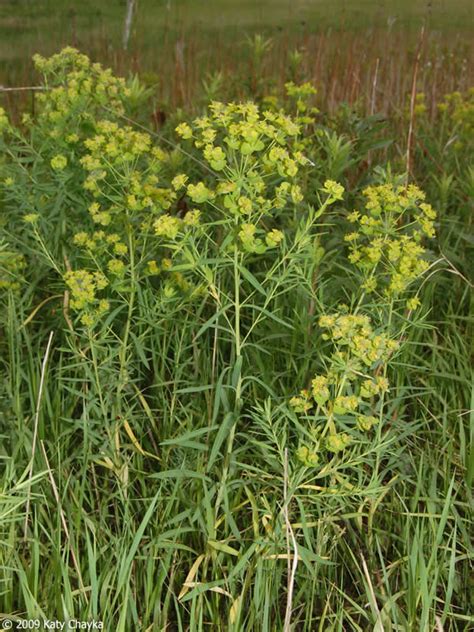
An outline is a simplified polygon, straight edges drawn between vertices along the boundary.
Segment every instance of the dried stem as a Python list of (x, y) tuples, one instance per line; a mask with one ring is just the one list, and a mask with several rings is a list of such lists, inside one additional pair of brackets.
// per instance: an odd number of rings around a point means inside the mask
[(377, 57), (376, 62), (374, 74), (372, 84), (371, 105), (370, 108), (370, 115), (373, 116), (375, 112), (376, 93), (377, 87), (378, 74), (380, 59), (381, 58)]
[(50, 88), (43, 86), (32, 86), (12, 87), (8, 87), (0, 86), (0, 92), (10, 92), (33, 91), (46, 91), (50, 89)]
[(27, 540), (27, 535), (28, 523), (31, 499), (31, 484), (33, 473), (33, 469), (38, 431), (39, 419), (43, 389), (44, 385), (47, 363), (51, 348), (54, 332), (51, 330), (42, 363), (39, 388), (38, 392), (34, 422), (33, 438), (30, 461), (28, 467), (29, 471), (28, 476), (28, 492), (26, 506), (24, 529), (24, 540)]
[[(288, 505), (289, 501), (288, 494), (288, 451), (285, 447), (284, 458), (284, 505), (283, 510), (286, 529), (287, 553), (288, 572), (287, 595), (287, 600), (284, 625), (284, 632), (290, 632), (291, 626), (291, 618), (293, 606), (293, 598), (295, 578), (298, 562), (298, 551), (296, 539), (289, 518)], [(293, 551), (293, 555), (291, 555), (290, 540)]]
[(135, 0), (127, 0), (127, 9), (125, 18), (123, 38), (123, 49), (127, 50), (130, 37), (131, 27), (132, 25), (133, 15), (135, 4)]
[(414, 65), (412, 83), (410, 105), (410, 117), (407, 142), (406, 163), (406, 183), (408, 184), (411, 172), (412, 154), (412, 147), (414, 131), (416, 94), (418, 69), (424, 42), (425, 27), (423, 25), (421, 29), (417, 52)]

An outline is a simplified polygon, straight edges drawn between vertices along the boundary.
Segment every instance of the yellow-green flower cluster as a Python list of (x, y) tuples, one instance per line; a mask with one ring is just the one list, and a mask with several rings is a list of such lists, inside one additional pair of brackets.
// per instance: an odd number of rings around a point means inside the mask
[(418, 296), (416, 296), (407, 300), (406, 305), (407, 309), (411, 311), (412, 311), (418, 308), (421, 304), (421, 302)]
[(245, 250), (249, 252), (260, 253), (265, 252), (265, 246), (262, 240), (256, 237), (256, 233), (257, 229), (256, 225), (247, 223), (241, 225), (241, 228), (239, 232), (239, 237), (242, 244)]
[(54, 171), (63, 171), (66, 167), (68, 163), (67, 158), (63, 155), (60, 154), (53, 157), (50, 162), (51, 166)]
[(183, 224), (183, 222), (180, 218), (166, 214), (162, 214), (154, 223), (154, 228), (155, 234), (161, 237), (164, 237), (170, 240), (175, 240)]
[(297, 458), (307, 467), (313, 467), (317, 465), (319, 461), (319, 458), (316, 451), (306, 446), (301, 446), (296, 453)]
[(195, 209), (185, 213), (184, 218), (182, 218), (165, 213), (153, 222), (153, 226), (154, 234), (167, 240), (175, 240), (179, 237), (184, 237), (190, 229), (198, 227), (200, 223), (200, 218), (201, 212)]
[(189, 184), (187, 187), (187, 193), (190, 198), (194, 203), (198, 204), (202, 204), (208, 201), (213, 199), (215, 196), (214, 192), (207, 187), (203, 182), (200, 182), (196, 184)]
[(327, 194), (329, 199), (330, 203), (341, 200), (343, 199), (344, 191), (344, 187), (340, 184), (332, 180), (326, 180), (322, 189), (323, 192)]
[(173, 188), (161, 186), (159, 177), (163, 156), (159, 149), (152, 147), (151, 139), (148, 134), (137, 132), (128, 126), (122, 127), (111, 121), (99, 121), (96, 126), (96, 134), (84, 142), (87, 153), (79, 160), (87, 175), (84, 182), (84, 188), (92, 194), (96, 200), (89, 208), (92, 219), (97, 223), (107, 227), (112, 221), (114, 225), (131, 222), (131, 218), (139, 218), (151, 224), (153, 217), (168, 210), (178, 196)]
[(70, 46), (48, 59), (36, 54), (33, 59), (37, 70), (43, 74), (48, 89), (38, 95), (37, 100), (39, 107), (37, 123), (43, 123), (49, 134), (59, 139), (75, 133), (83, 124), (92, 124), (95, 116), (104, 106), (114, 114), (124, 114), (124, 104), (130, 95), (124, 79), (115, 77), (110, 69), (103, 69), (100, 64), (91, 62), (89, 58)]
[(458, 151), (462, 149), (470, 149), (474, 144), (474, 87), (472, 87), (465, 93), (455, 92), (445, 95), (443, 102), (438, 105), (438, 109), (446, 116), (453, 127), (456, 137), (454, 148)]
[(185, 174), (177, 174), (172, 180), (171, 184), (174, 190), (177, 191), (182, 189), (185, 187), (188, 180), (188, 176)]
[(265, 241), (268, 247), (271, 248), (277, 247), (280, 243), (283, 240), (284, 236), (283, 232), (277, 229), (273, 229), (267, 233), (265, 237)]
[(90, 234), (82, 231), (74, 235), (73, 239), (73, 243), (83, 250), (96, 262), (99, 260), (104, 261), (110, 274), (114, 277), (123, 277), (127, 268), (127, 262), (122, 259), (128, 255), (128, 248), (117, 233), (106, 233), (103, 229)]
[[(311, 83), (307, 82), (298, 85), (291, 81), (285, 84), (286, 94), (290, 97), (298, 99), (307, 99), (316, 94), (317, 90)], [(303, 107), (301, 111), (305, 111), (307, 109)]]
[(175, 128), (177, 133), (183, 140), (192, 140), (195, 146), (202, 154), (203, 159), (213, 173), (212, 185), (203, 181), (189, 183), (181, 177), (172, 183), (176, 189), (186, 186), (187, 196), (196, 204), (207, 204), (226, 213), (227, 217), (232, 218), (236, 227), (237, 242), (248, 252), (263, 253), (268, 248), (275, 248), (284, 238), (278, 229), (267, 230), (260, 227), (260, 220), (290, 204), (300, 204), (304, 199), (297, 180), (301, 167), (309, 163), (303, 153), (295, 148), (295, 142), (300, 132), (300, 125), (282, 111), (261, 110), (255, 103), (229, 104), (214, 102), (210, 106), (209, 115), (194, 120), (192, 124), (182, 123)]
[(365, 200), (365, 213), (355, 211), (351, 213), (348, 218), (356, 226), (356, 230), (346, 235), (345, 239), (350, 245), (349, 260), (364, 272), (366, 278), (363, 286), (366, 292), (372, 292), (381, 288), (388, 296), (396, 296), (404, 292), (409, 285), (427, 270), (429, 265), (424, 256), (426, 251), (421, 243), (423, 238), (435, 236), (434, 221), (437, 215), (430, 205), (425, 202), (425, 194), (417, 187), (411, 184), (407, 187), (386, 184), (367, 188), (364, 192)]
[(344, 350), (344, 354), (360, 361), (367, 366), (372, 366), (380, 361), (384, 361), (398, 348), (398, 344), (383, 333), (377, 333), (373, 330), (370, 319), (367, 315), (336, 312), (337, 313), (323, 316), (318, 320), (321, 328), (327, 330), (322, 338), (332, 340), (339, 348)]
[[(427, 113), (426, 96), (424, 92), (420, 92), (415, 95), (414, 111), (414, 115), (419, 119), (423, 119)], [(408, 95), (406, 105), (404, 109), (404, 115), (407, 120), (411, 117), (411, 96)]]
[(350, 436), (346, 433), (335, 433), (328, 436), (326, 440), (325, 445), (326, 449), (330, 452), (336, 453), (344, 450), (351, 442)]
[[(114, 279), (122, 279), (131, 265), (132, 256), (128, 250), (135, 252), (134, 267), (139, 266), (138, 274), (149, 276), (166, 270), (166, 266), (153, 268), (147, 265), (148, 255), (142, 250), (152, 234), (160, 239), (160, 246), (167, 247), (166, 241), (184, 239), (193, 228), (199, 225), (200, 212), (195, 209), (188, 211), (183, 218), (176, 216), (173, 206), (178, 200), (178, 191), (187, 185), (187, 175), (180, 174), (173, 178), (171, 186), (167, 186), (162, 180), (161, 174), (166, 154), (152, 143), (151, 136), (109, 120), (101, 120), (94, 124), (93, 135), (82, 141), (83, 154), (79, 162), (85, 173), (83, 185), (86, 196), (91, 196), (93, 200), (88, 208), (91, 219), (102, 228), (92, 233), (80, 232), (72, 240), (97, 268), (105, 272), (112, 287)], [(189, 285), (182, 275), (169, 274), (175, 287), (183, 289)], [(173, 248), (172, 256), (176, 258), (181, 250)]]
[(107, 120), (101, 120), (96, 125), (96, 135), (84, 141), (84, 145), (90, 153), (85, 162), (86, 165), (102, 157), (104, 162), (111, 165), (118, 166), (136, 161), (143, 155), (150, 152), (151, 143), (151, 139), (149, 135), (141, 132), (137, 132), (128, 126), (120, 127), (117, 123)]
[[(316, 89), (311, 83), (307, 82), (299, 85), (292, 82), (286, 82), (285, 87), (287, 97), (293, 102), (295, 111), (295, 121), (302, 126), (306, 126), (314, 124), (316, 116), (320, 111), (312, 104), (314, 97), (317, 93)], [(309, 138), (300, 138), (298, 143), (301, 149), (311, 142)]]
[[(182, 139), (193, 139), (196, 147), (201, 149), (206, 162), (216, 171), (222, 171), (228, 164), (230, 157), (243, 156), (252, 156), (248, 163), (248, 169), (264, 158), (264, 163), (271, 167), (277, 166), (284, 175), (295, 175), (299, 164), (306, 164), (306, 160), (301, 156), (288, 151), (289, 140), (298, 136), (300, 128), (291, 117), (283, 112), (260, 111), (259, 106), (252, 102), (242, 104), (213, 102), (210, 106), (209, 116), (194, 119), (192, 127), (185, 122), (177, 126), (176, 131)], [(217, 168), (212, 166), (213, 162), (217, 163)]]
[(415, 99), (414, 114), (417, 116), (422, 116), (427, 112), (427, 108), (425, 94), (422, 92), (416, 94)]
[(22, 273), (26, 266), (26, 262), (24, 256), (19, 253), (7, 250), (0, 250), (0, 290), (8, 290), (16, 292), (20, 289), (22, 280)]
[(319, 324), (324, 331), (323, 338), (332, 341), (333, 349), (326, 362), (326, 369), (324, 373), (315, 375), (311, 382), (311, 388), (302, 390), (299, 395), (292, 398), (289, 403), (297, 413), (306, 414), (313, 412), (324, 417), (328, 421), (330, 430), (329, 436), (323, 441), (319, 441), (319, 447), (324, 447), (331, 452), (339, 452), (351, 442), (351, 436), (337, 431), (338, 419), (344, 419), (346, 425), (352, 421), (353, 427), (363, 431), (369, 431), (378, 421), (383, 397), (389, 388), (389, 383), (383, 372), (389, 357), (398, 347), (398, 343), (384, 334), (375, 332), (370, 319), (367, 315), (337, 312), (320, 317)]
[(71, 296), (70, 305), (72, 309), (81, 312), (81, 322), (86, 326), (91, 327), (97, 322), (98, 318), (108, 311), (109, 307), (109, 302), (105, 299), (98, 298), (98, 293), (105, 288), (108, 284), (106, 277), (101, 273), (97, 271), (93, 272), (83, 269), (67, 272), (64, 276), (64, 280), (70, 292)]
[(267, 232), (264, 238), (264, 242), (261, 237), (257, 237), (257, 227), (255, 224), (247, 223), (242, 224), (238, 235), (241, 243), (245, 251), (260, 254), (265, 252), (269, 248), (275, 248), (280, 244), (284, 237), (283, 232), (277, 229), (273, 229)]

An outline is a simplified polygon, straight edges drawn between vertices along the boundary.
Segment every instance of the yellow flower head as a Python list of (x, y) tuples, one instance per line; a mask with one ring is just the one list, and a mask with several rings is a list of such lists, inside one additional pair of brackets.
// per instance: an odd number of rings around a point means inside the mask
[(159, 236), (174, 240), (177, 236), (180, 230), (181, 226), (181, 220), (168, 214), (164, 214), (157, 219), (154, 223), (155, 234)]
[(176, 133), (182, 138), (186, 140), (192, 138), (193, 134), (191, 127), (186, 123), (182, 122), (184, 123), (179, 124), (175, 129)]
[(52, 158), (50, 162), (51, 166), (54, 171), (63, 171), (66, 167), (68, 163), (67, 158), (63, 155), (56, 155), (56, 156)]

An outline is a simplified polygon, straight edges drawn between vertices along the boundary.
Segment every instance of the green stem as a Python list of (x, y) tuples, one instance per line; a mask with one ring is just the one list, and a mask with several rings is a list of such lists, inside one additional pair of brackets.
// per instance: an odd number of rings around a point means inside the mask
[(120, 367), (119, 374), (119, 379), (117, 389), (117, 405), (120, 410), (120, 394), (127, 381), (126, 376), (127, 353), (129, 334), (130, 336), (131, 322), (134, 308), (136, 280), (135, 277), (135, 258), (132, 232), (129, 224), (128, 231), (128, 243), (130, 255), (130, 278), (131, 286), (130, 299), (128, 305), (127, 321), (126, 322), (125, 329), (119, 354)]
[(106, 404), (104, 399), (101, 385), (101, 381), (99, 371), (99, 363), (96, 351), (95, 343), (91, 332), (89, 328), (88, 330), (89, 346), (91, 351), (91, 355), (94, 375), (96, 382), (96, 386), (99, 398), (100, 406), (104, 421), (108, 416), (108, 412)]
[[(383, 413), (385, 404), (385, 393), (382, 392), (381, 395), (380, 404), (379, 421), (377, 429), (377, 440), (380, 444), (381, 438), (383, 417)], [(393, 299), (390, 300), (387, 328), (389, 334), (392, 326), (393, 308)], [(377, 477), (380, 466), (381, 456), (379, 451), (377, 451), (375, 467), (375, 475)], [(388, 363), (385, 363), (383, 369), (383, 377), (386, 378), (388, 366)]]
[(234, 283), (234, 344), (235, 358), (233, 376), (233, 381), (235, 385), (234, 416), (233, 422), (229, 434), (222, 475), (215, 507), (215, 512), (216, 520), (223, 496), (230, 468), (231, 459), (237, 424), (239, 419), (241, 407), (242, 377), (241, 367), (242, 361), (242, 344), (240, 326), (240, 312), (241, 308), (240, 297), (240, 282), (239, 253), (237, 244), (235, 242), (234, 247), (233, 267)]
[(234, 412), (238, 413), (240, 411), (241, 403), (241, 392), (242, 380), (240, 364), (241, 362), (241, 351), (242, 347), (240, 325), (240, 311), (241, 307), (240, 302), (240, 280), (239, 257), (237, 244), (234, 244), (234, 299), (235, 321), (234, 331), (235, 339), (235, 363), (238, 368), (238, 377), (236, 385), (235, 401)]

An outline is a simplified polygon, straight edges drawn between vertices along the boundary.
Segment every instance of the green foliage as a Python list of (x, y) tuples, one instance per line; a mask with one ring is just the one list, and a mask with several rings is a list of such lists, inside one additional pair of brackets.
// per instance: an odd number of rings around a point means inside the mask
[[(469, 358), (469, 293), (462, 255), (459, 270), (443, 250), (455, 251), (463, 238), (456, 229), (464, 210), (438, 218), (419, 187), (401, 184), (385, 163), (362, 175), (359, 168), (375, 144), (354, 141), (317, 117), (310, 84), (288, 84), (282, 102), (211, 103), (206, 113), (191, 121), (181, 119), (166, 146), (127, 117), (147, 95), (136, 80), (131, 87), (71, 48), (49, 59), (36, 59), (46, 79), (36, 114), (15, 128), (1, 111), (0, 375), (1, 492), (0, 499), (0, 610), (17, 618), (101, 620), (109, 630), (275, 630), (284, 629), (285, 610), (295, 628), (303, 630), (461, 629), (468, 624), (469, 488), (473, 473), (466, 413), (472, 406)], [(467, 185), (454, 171), (426, 188), (449, 210)], [(258, 64), (271, 43), (255, 39), (250, 42)], [(371, 121), (343, 123), (370, 131)]]

